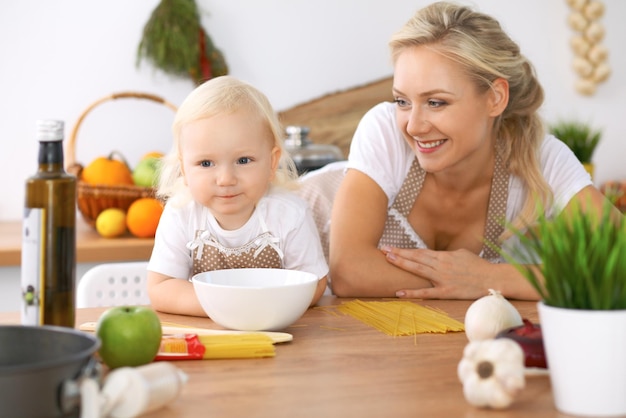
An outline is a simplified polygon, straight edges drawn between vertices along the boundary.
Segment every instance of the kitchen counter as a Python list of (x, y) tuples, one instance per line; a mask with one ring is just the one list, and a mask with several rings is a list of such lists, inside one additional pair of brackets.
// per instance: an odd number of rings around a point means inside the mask
[[(152, 251), (154, 239), (142, 239), (129, 236), (108, 239), (102, 237), (78, 215), (77, 220), (77, 263), (90, 263), (145, 260), (149, 259)], [(0, 267), (13, 266), (19, 266), (21, 262), (21, 221), (12, 221), (10, 222), (0, 222)]]
[[(383, 417), (410, 418), (421, 417), (512, 418), (516, 417), (553, 418), (566, 417), (555, 409), (549, 376), (545, 373), (530, 373), (526, 379), (526, 386), (508, 409), (500, 410), (479, 409), (466, 403), (456, 369), (468, 340), (463, 332), (396, 337), (389, 336), (349, 316), (339, 313), (335, 306), (351, 299), (323, 296), (318, 307), (311, 308), (293, 325), (282, 331), (293, 334), (293, 342), (276, 344), (276, 357), (257, 359), (188, 360), (172, 362), (188, 375), (189, 379), (178, 398), (166, 407), (144, 416), (149, 417), (297, 417)], [(442, 309), (455, 319), (462, 321), (470, 301), (414, 300), (412, 302)], [(162, 321), (208, 328), (220, 329), (211, 319), (158, 313)], [(522, 316), (536, 322), (538, 318), (536, 302), (512, 301)], [(77, 323), (96, 321), (105, 308), (91, 308), (77, 310)], [(0, 313), (0, 323), (14, 323), (19, 320), (19, 313)]]

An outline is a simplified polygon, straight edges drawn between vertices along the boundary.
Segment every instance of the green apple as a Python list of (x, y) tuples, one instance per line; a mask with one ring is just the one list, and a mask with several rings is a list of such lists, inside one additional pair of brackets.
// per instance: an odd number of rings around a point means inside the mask
[(112, 369), (127, 366), (133, 367), (147, 364), (153, 361), (160, 347), (162, 335), (162, 328), (159, 318), (154, 310), (145, 306), (116, 306), (108, 309), (99, 318), (96, 327), (96, 333), (101, 342), (99, 354), (103, 362)]
[(142, 187), (154, 187), (157, 179), (160, 158), (152, 157), (148, 157), (143, 159), (139, 162), (135, 168), (132, 173), (132, 177), (135, 184)]

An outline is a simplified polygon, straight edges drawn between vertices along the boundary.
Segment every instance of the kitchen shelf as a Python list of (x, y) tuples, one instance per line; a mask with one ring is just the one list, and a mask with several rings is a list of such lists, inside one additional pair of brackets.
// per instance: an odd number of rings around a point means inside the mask
[[(79, 214), (77, 218), (77, 263), (88, 263), (148, 260), (151, 256), (154, 240), (136, 238), (129, 235), (115, 238), (103, 238), (91, 227), (85, 223)], [(21, 221), (8, 221), (0, 222), (0, 267), (21, 266), (21, 229), (22, 223)]]

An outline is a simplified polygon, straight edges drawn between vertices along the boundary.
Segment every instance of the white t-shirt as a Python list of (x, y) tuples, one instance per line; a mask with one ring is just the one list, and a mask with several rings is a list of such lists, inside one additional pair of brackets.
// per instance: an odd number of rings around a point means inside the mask
[[(394, 103), (385, 102), (377, 105), (368, 111), (360, 121), (352, 141), (347, 168), (359, 170), (374, 180), (388, 197), (388, 206), (391, 207), (406, 177), (415, 155), (403, 137), (396, 124)], [(591, 177), (570, 149), (561, 141), (551, 135), (547, 135), (541, 145), (540, 154), (541, 170), (554, 195), (554, 204), (547, 214), (551, 215), (563, 208), (573, 196), (585, 187), (592, 184)], [(519, 178), (511, 174), (510, 178), (506, 214), (507, 221), (512, 222), (520, 212), (525, 202), (526, 193)]]
[(268, 231), (280, 240), (278, 245), (283, 253), (283, 268), (309, 272), (321, 278), (328, 274), (328, 267), (324, 257), (318, 233), (308, 204), (293, 193), (272, 188), (258, 203), (254, 213), (244, 226), (236, 230), (225, 230), (221, 228), (215, 218), (201, 205), (193, 201), (181, 208), (166, 204), (157, 229), (154, 246), (148, 269), (170, 277), (189, 279), (192, 272), (192, 255), (186, 244), (194, 239), (197, 230), (209, 230), (220, 243), (227, 247), (237, 247), (248, 243), (264, 232), (259, 217), (263, 219)]

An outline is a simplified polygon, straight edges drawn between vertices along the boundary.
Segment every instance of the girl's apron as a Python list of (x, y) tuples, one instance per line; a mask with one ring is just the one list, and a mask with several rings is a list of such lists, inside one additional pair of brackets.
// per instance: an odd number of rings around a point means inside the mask
[(261, 216), (257, 215), (262, 228), (262, 233), (253, 240), (241, 246), (230, 248), (223, 245), (207, 230), (196, 230), (195, 238), (186, 245), (192, 251), (193, 267), (193, 275), (207, 271), (226, 269), (249, 268), (282, 268), (283, 253), (278, 246), (280, 240), (271, 234)]

